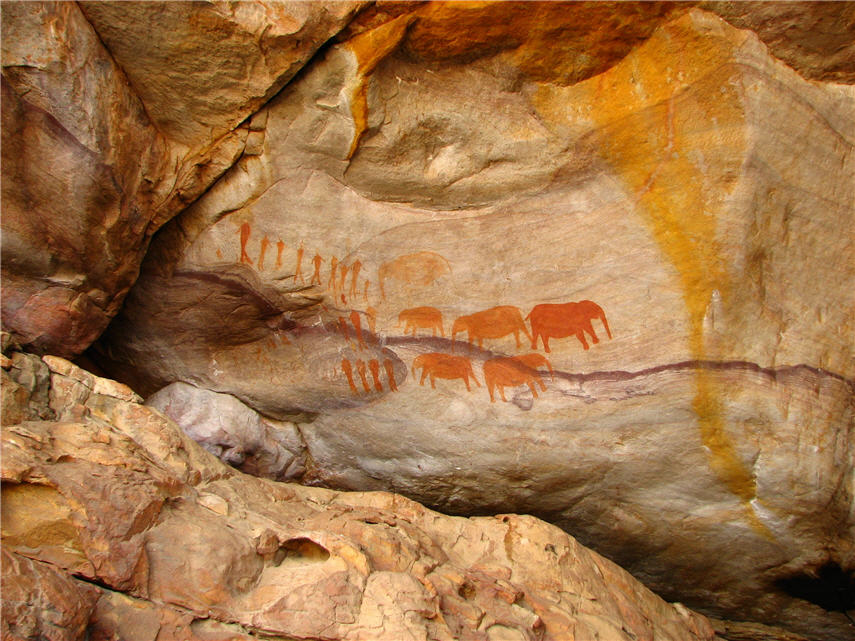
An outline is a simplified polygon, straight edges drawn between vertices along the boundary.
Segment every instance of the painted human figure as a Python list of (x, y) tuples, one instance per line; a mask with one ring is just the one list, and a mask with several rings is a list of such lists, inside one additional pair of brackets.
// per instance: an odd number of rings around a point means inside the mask
[(353, 298), (357, 297), (358, 281), (358, 276), (362, 265), (361, 261), (357, 260), (351, 265), (351, 276), (352, 274), (351, 286), (349, 291), (349, 295)]
[(312, 261), (314, 267), (314, 271), (310, 283), (311, 285), (316, 284), (321, 285), (322, 283), (320, 273), (320, 268), (323, 261), (322, 257), (317, 253), (316, 253)]
[(384, 359), (384, 367), (387, 375), (388, 383), (389, 387), (391, 391), (398, 391), (398, 390), (395, 378), (394, 366), (394, 362), (390, 359)]
[(263, 271), (263, 265), (266, 252), (270, 242), (267, 236), (264, 236), (261, 241), (260, 246), (260, 252), (258, 260), (258, 269)]
[(350, 319), (354, 327), (358, 343), (360, 349), (364, 349), (365, 345), (363, 339), (360, 314), (356, 310), (352, 310), (350, 314)]
[(304, 277), (302, 271), (302, 262), (304, 250), (302, 242), (300, 246), (297, 250), (297, 260), (295, 273), (293, 278), (295, 283), (299, 277), (300, 282), (304, 284)]
[(240, 263), (243, 263), (253, 265), (253, 261), (247, 253), (246, 248), (251, 232), (251, 228), (249, 222), (244, 222), (240, 227), (240, 242), (241, 246), (240, 255)]
[(354, 380), (353, 375), (351, 363), (347, 358), (343, 359), (341, 364), (342, 370), (346, 376), (350, 387), (353, 393), (358, 395), (359, 393)]
[(277, 243), (277, 257), (275, 267), (279, 269), (282, 265), (282, 255), (285, 245), (285, 243), (280, 239)]
[(383, 391), (383, 387), (379, 377), (380, 366), (378, 359), (371, 359), (369, 362), (369, 368), (372, 375), (375, 388), (376, 391), (381, 392)]
[(333, 292), (335, 291), (336, 283), (336, 279), (338, 264), (338, 259), (334, 255), (331, 259), (330, 275), (327, 286), (327, 289)]
[(360, 377), (364, 389), (366, 393), (370, 393), (371, 390), (366, 376), (366, 365), (364, 361), (360, 359), (356, 361), (356, 367)]

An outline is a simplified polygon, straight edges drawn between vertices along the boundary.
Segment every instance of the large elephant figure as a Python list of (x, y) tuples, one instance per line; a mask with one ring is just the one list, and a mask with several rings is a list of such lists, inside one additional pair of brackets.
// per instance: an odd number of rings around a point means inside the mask
[(452, 329), (452, 340), (453, 342), (457, 333), (467, 331), (469, 344), (476, 340), (480, 349), (483, 345), (483, 338), (502, 338), (513, 333), (516, 339), (517, 347), (521, 346), (519, 335), (521, 330), (530, 340), (532, 338), (528, 331), (519, 308), (512, 306), (498, 306), (480, 312), (459, 317), (454, 321)]
[(589, 347), (585, 337), (585, 332), (589, 334), (594, 344), (599, 342), (591, 322), (595, 318), (600, 319), (610, 339), (612, 338), (605, 314), (601, 307), (589, 299), (578, 302), (571, 302), (560, 304), (540, 304), (535, 306), (526, 318), (531, 323), (532, 333), (532, 349), (536, 349), (538, 336), (542, 341), (546, 352), (550, 352), (549, 343), (549, 338), (561, 338), (574, 335), (580, 340), (584, 349), (588, 351)]

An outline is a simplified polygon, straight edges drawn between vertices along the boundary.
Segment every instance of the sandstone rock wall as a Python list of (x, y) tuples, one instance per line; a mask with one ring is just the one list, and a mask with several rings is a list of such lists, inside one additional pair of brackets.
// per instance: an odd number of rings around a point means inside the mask
[(610, 639), (713, 640), (710, 622), (679, 604), (667, 604), (614, 565), (554, 527), (530, 517), (512, 515), (467, 519), (441, 515), (387, 492), (346, 494), (272, 482), (235, 472), (203, 450), (160, 413), (139, 404), (139, 398), (119, 384), (92, 376), (60, 358), (44, 357), (52, 376), (45, 389), (57, 420), (23, 422), (3, 427), (3, 637), (19, 639), (240, 639), (273, 638), (330, 639), (478, 639), (489, 640)]
[[(517, 511), (544, 517), (614, 559), (665, 596), (726, 618), (749, 619), (828, 639), (852, 638), (846, 607), (787, 586), (820, 579), (825, 567), (849, 577), (855, 568), (855, 467), (853, 463), (855, 172), (853, 3), (96, 3), (3, 5), (3, 323), (25, 347), (69, 356), (82, 351), (125, 304), (89, 356), (159, 407), (223, 459), (260, 474), (349, 490), (391, 490), (459, 515)], [(52, 418), (38, 392), (45, 366), (13, 355), (14, 384), (4, 388), (4, 422)], [(113, 598), (104, 609), (127, 607)]]

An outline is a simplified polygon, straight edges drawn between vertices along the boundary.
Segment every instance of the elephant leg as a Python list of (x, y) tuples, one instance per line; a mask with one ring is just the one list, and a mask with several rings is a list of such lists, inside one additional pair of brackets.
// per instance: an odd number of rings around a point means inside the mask
[(533, 381), (528, 381), (527, 384), (531, 390), (534, 398), (538, 398), (538, 394), (536, 388), (536, 387)]
[(531, 349), (536, 351), (537, 347), (537, 342), (539, 334), (534, 329), (532, 332), (532, 342)]
[(548, 337), (546, 334), (542, 334), (541, 337), (544, 346), (545, 352), (549, 353), (551, 351), (548, 344)]
[(597, 344), (599, 341), (594, 331), (590, 318), (585, 325), (583, 329), (588, 332), (592, 339), (593, 344)]
[(436, 389), (435, 386), (435, 379), (433, 374), (430, 375), (430, 380), (432, 389)]
[(494, 386), (491, 380), (490, 382), (486, 382), (491, 402), (492, 403), (496, 402), (495, 401), (494, 394)]
[(546, 387), (544, 382), (542, 376), (538, 375), (537, 379), (535, 379), (539, 382), (542, 389), (542, 391), (546, 391)]
[(503, 402), (507, 402), (504, 393), (504, 386), (500, 385), (496, 386), (498, 387), (500, 394), (501, 398)]
[(582, 329), (577, 329), (575, 334), (582, 344), (584, 350), (588, 350), (589, 349), (589, 345), (587, 343), (585, 339), (584, 332)]
[(513, 332), (516, 340), (516, 346), (518, 350), (521, 346), (519, 335), (519, 331), (517, 330)]
[(420, 385), (423, 385), (428, 374), (427, 369), (423, 369), (420, 381)]
[(466, 375), (464, 375), (463, 378), (464, 381), (468, 392), (471, 392), (471, 388), (469, 382), (469, 377)]

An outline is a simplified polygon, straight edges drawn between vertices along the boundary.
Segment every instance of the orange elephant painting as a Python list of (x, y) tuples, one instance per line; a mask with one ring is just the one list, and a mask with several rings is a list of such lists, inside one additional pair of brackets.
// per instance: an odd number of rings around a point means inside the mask
[(418, 329), (427, 329), (432, 330), (432, 335), (436, 336), (438, 330), (440, 335), (444, 337), (443, 322), (442, 313), (437, 308), (424, 306), (400, 311), (399, 318), (399, 325), (403, 324), (404, 328), (403, 333), (406, 334), (411, 331), (414, 337)]
[(512, 306), (500, 306), (457, 318), (453, 324), (451, 337), (453, 342), (458, 333), (467, 332), (469, 344), (477, 340), (478, 348), (482, 347), (484, 338), (493, 339), (502, 338), (513, 333), (516, 339), (517, 347), (521, 346), (519, 333), (523, 332), (531, 341), (531, 336), (526, 326), (519, 308)]
[(386, 297), (384, 284), (387, 279), (391, 278), (410, 285), (427, 286), (444, 275), (451, 273), (450, 263), (440, 254), (428, 251), (423, 251), (400, 256), (388, 262), (381, 264), (378, 270), (379, 287), (384, 301)]
[(599, 319), (610, 340), (612, 335), (604, 312), (600, 306), (589, 300), (584, 300), (579, 302), (571, 302), (560, 304), (540, 304), (535, 306), (526, 318), (530, 320), (532, 331), (532, 349), (537, 349), (537, 338), (541, 339), (546, 352), (550, 352), (549, 343), (549, 338), (562, 338), (574, 335), (578, 338), (585, 350), (590, 349), (585, 337), (586, 332), (595, 345), (599, 340), (592, 325), (592, 319)]
[(544, 392), (546, 387), (535, 369), (529, 367), (520, 357), (496, 357), (486, 361), (483, 366), (483, 372), (485, 383), (489, 393), (491, 402), (495, 402), (494, 390), (498, 389), (502, 401), (506, 401), (504, 393), (504, 386), (514, 387), (522, 385), (528, 385), (535, 399), (539, 396), (535, 385), (539, 383)]
[(414, 359), (412, 367), (413, 377), (417, 368), (422, 368), (422, 373), (419, 385), (423, 385), (426, 378), (430, 376), (431, 387), (435, 389), (435, 379), (463, 379), (468, 391), (472, 391), (469, 382), (470, 377), (480, 388), (480, 383), (475, 376), (470, 360), (465, 357), (435, 352), (419, 355)]

